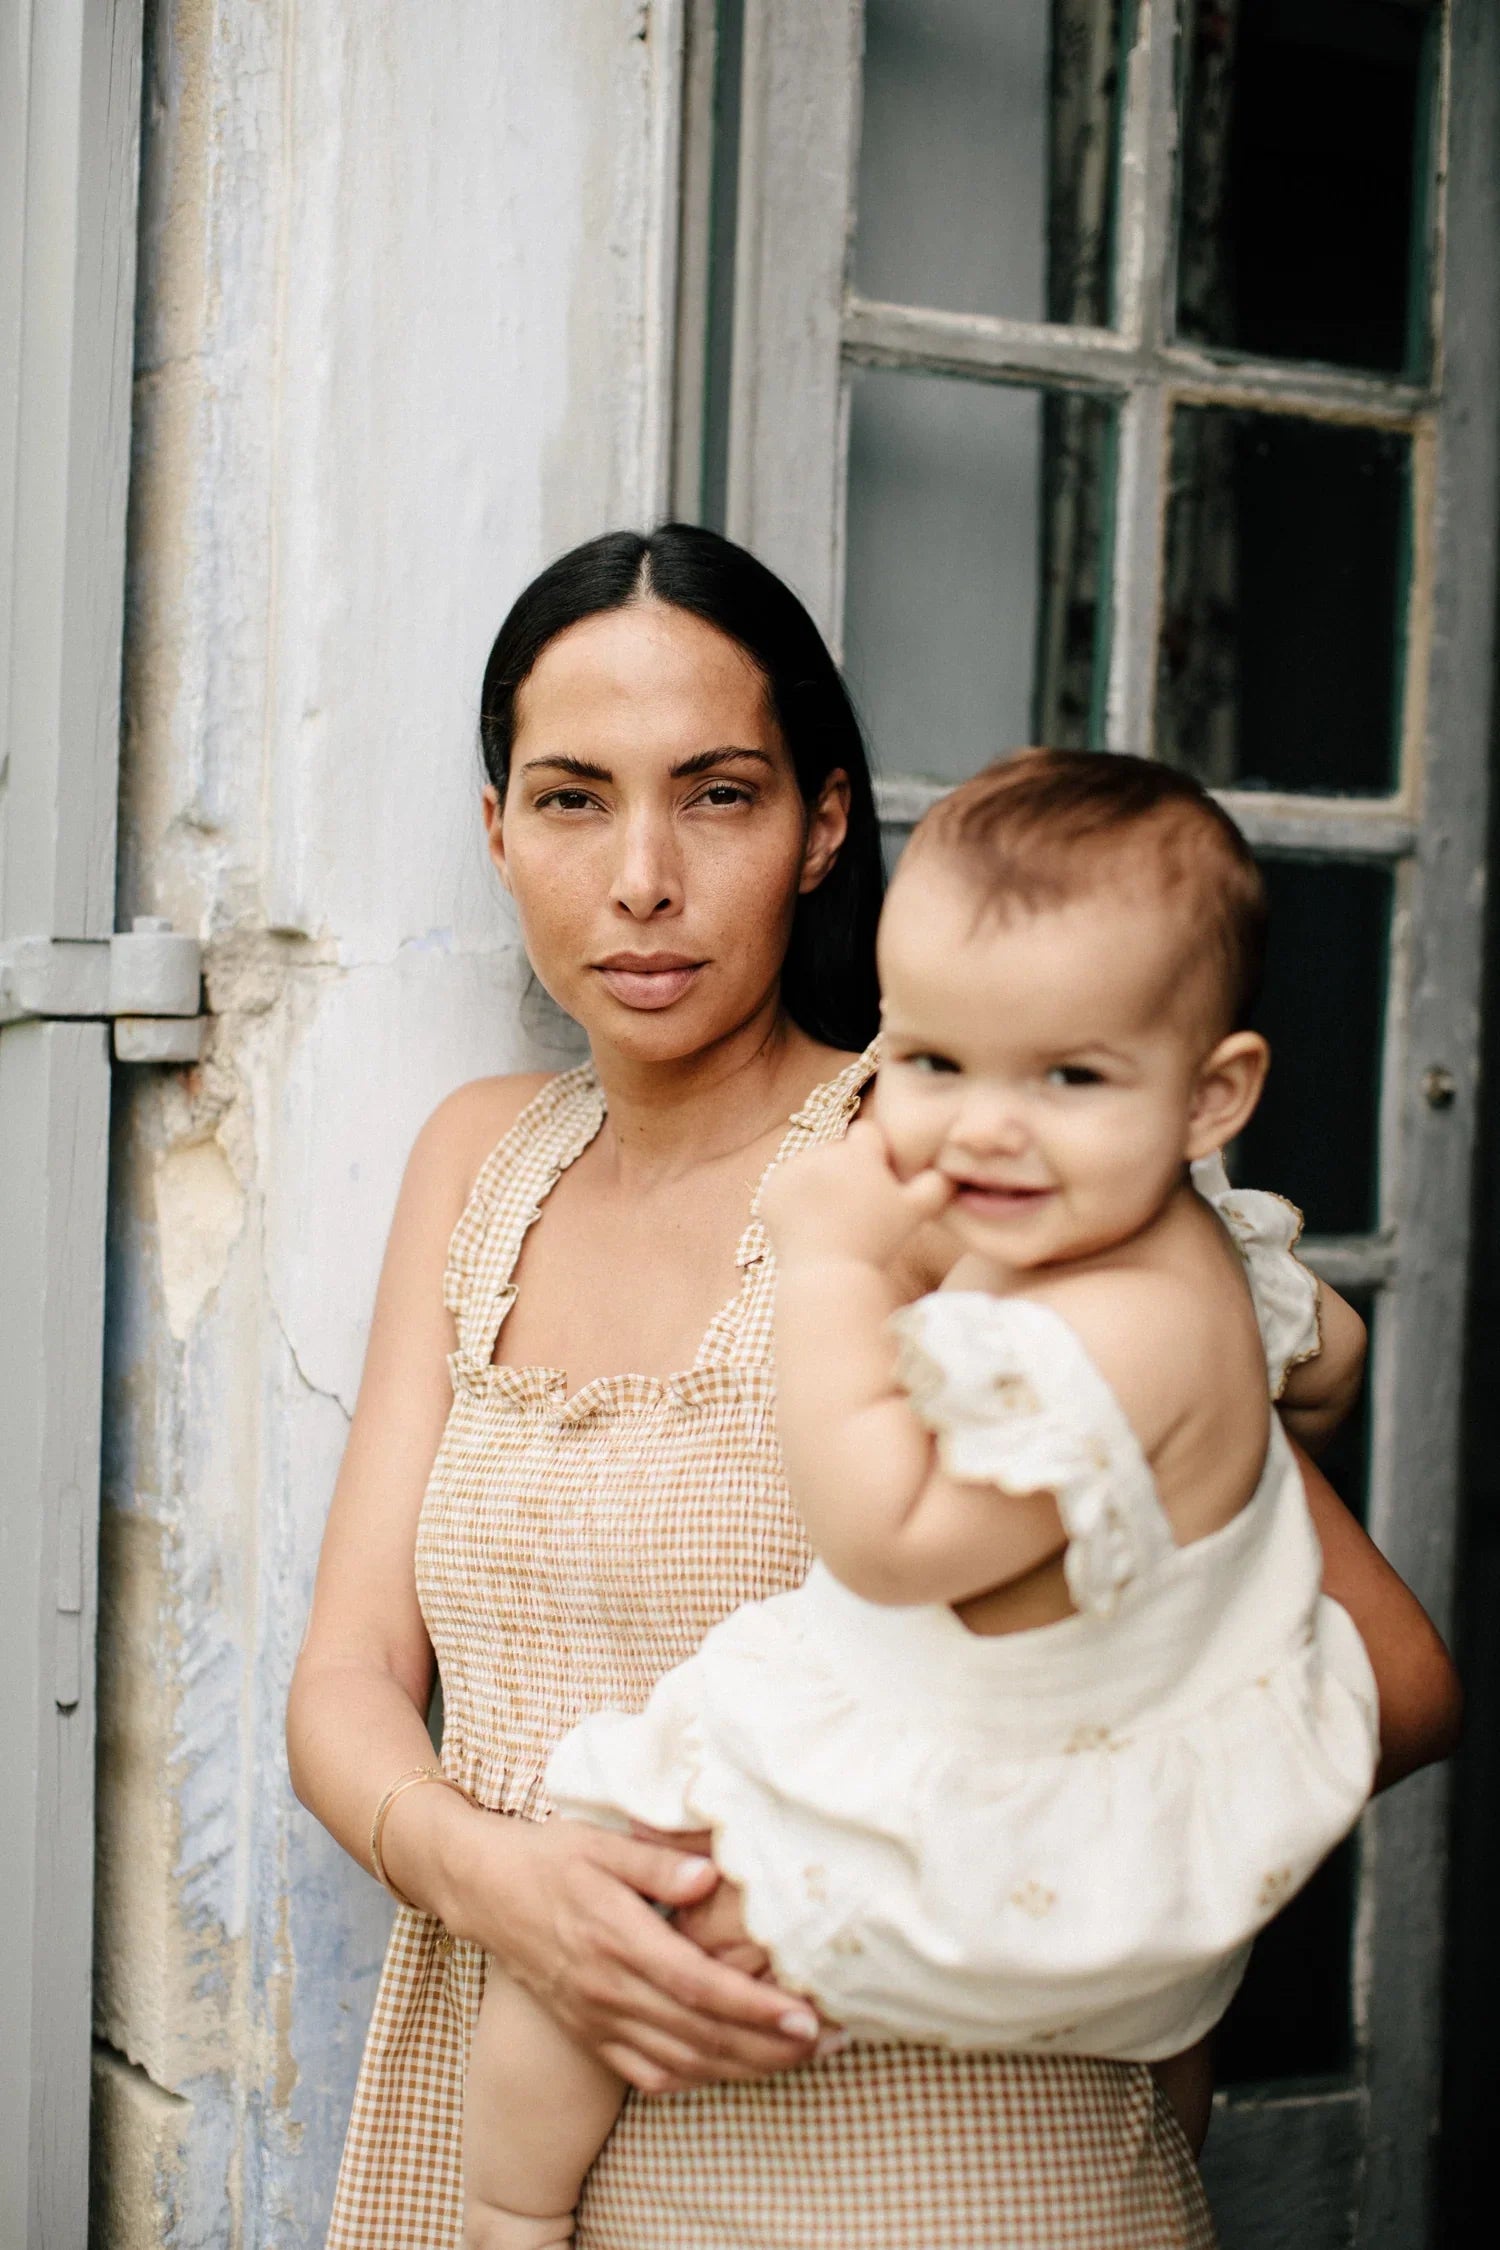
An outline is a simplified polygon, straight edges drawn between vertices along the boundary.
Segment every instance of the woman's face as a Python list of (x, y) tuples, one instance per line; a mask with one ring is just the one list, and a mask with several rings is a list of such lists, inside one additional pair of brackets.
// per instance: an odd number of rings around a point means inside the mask
[(681, 1060), (733, 1033), (774, 1002), (797, 896), (818, 886), (834, 862), (847, 826), (847, 782), (836, 772), (813, 808), (805, 806), (759, 671), (738, 644), (689, 613), (649, 600), (584, 620), (550, 642), (519, 692), (511, 767), (503, 805), (485, 791), (490, 853), (516, 905), (527, 953), (540, 982), (591, 1037), (644, 1060)]

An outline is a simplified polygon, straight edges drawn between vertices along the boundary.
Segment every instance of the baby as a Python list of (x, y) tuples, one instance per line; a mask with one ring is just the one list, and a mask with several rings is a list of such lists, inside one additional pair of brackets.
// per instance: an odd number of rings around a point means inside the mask
[[(966, 784), (926, 816), (901, 862), (880, 932), (884, 1041), (871, 1121), (771, 1174), (762, 1202), (777, 1261), (778, 1416), (791, 1492), (819, 1557), (803, 1587), (727, 1617), (635, 1716), (599, 1713), (562, 1740), (547, 1775), (561, 1812), (609, 1824), (713, 1832), (715, 1857), (779, 1980), (851, 2035), (1159, 2060), (1202, 2038), (1234, 1994), (1253, 1938), (1354, 1823), (1372, 1783), (1378, 1745), (1375, 1682), (1352, 1620), (1320, 1591), (1321, 1553), (1274, 1400), (1307, 1427), (1347, 1399), (1359, 1355), (1358, 1321), (1291, 1256), (1299, 1216), (1273, 1197), (1231, 1190), (1216, 1156), (1250, 1120), (1267, 1069), (1266, 1043), (1247, 1027), (1265, 926), (1259, 871), (1230, 819), (1181, 774), (1133, 758), (1027, 751)], [(476, 2031), (465, 2122), (466, 2241), (477, 2250), (537, 2250), (569, 2240), (579, 2185), (617, 2114), (622, 2086), (534, 2001), (492, 1968)], [(925, 1260), (946, 1279), (914, 1304), (908, 1275)]]

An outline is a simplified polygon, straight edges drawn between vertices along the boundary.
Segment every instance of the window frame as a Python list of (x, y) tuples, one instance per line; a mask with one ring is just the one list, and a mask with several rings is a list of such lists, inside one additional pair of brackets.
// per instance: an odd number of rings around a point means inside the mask
[[(717, 13), (737, 42), (739, 143), (732, 246), (734, 277), (723, 526), (791, 581), (837, 651), (841, 647), (849, 369), (870, 366), (1095, 393), (1118, 408), (1105, 746), (1151, 753), (1173, 414), (1178, 405), (1241, 407), (1399, 432), (1411, 441), (1411, 525), (1397, 787), (1385, 797), (1231, 790), (1220, 794), (1255, 846), (1284, 857), (1377, 863), (1395, 876), (1379, 1108), (1380, 1222), (1370, 1233), (1309, 1243), (1309, 1258), (1335, 1286), (1375, 1292), (1368, 1513), (1372, 1534), (1445, 1631), (1452, 1618), (1459, 1485), (1459, 1400), (1477, 1088), (1485, 826), (1492, 717), (1500, 447), (1491, 389), (1500, 357), (1500, 14), (1489, 0), (1446, 0), (1439, 38), (1431, 187), (1424, 206), (1431, 350), (1422, 381), (1207, 349), (1174, 336), (1177, 121), (1187, 0), (1136, 0), (1121, 119), (1116, 223), (1116, 327), (1068, 328), (877, 302), (853, 289), (851, 269), (863, 14), (861, 0), (736, 0)], [(1430, 2138), (1438, 2091), (1447, 1781), (1433, 1771), (1373, 1808), (1362, 1827), (1352, 1979), (1356, 2065), (1347, 2081), (1222, 2095), (1208, 2162), (1228, 2243), (1271, 2243), (1300, 2179), (1305, 2249), (1409, 2250), (1430, 2239)], [(876, 784), (883, 819), (907, 827), (946, 785), (898, 774)], [(678, 458), (678, 507), (698, 512), (702, 426)], [(683, 303), (684, 334), (704, 334), (703, 302)], [(704, 362), (696, 344), (679, 369), (700, 385)], [(713, 0), (691, 0), (711, 27)]]

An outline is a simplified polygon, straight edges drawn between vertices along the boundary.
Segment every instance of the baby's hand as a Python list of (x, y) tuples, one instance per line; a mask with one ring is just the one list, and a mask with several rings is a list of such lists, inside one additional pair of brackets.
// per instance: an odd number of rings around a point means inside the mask
[(761, 1211), (781, 1268), (828, 1258), (851, 1258), (883, 1267), (888, 1266), (916, 1230), (944, 1210), (952, 1195), (952, 1185), (933, 1169), (924, 1170), (903, 1183), (890, 1165), (882, 1135), (873, 1123), (861, 1119), (852, 1126), (842, 1142), (825, 1145), (788, 1160), (771, 1173), (762, 1198)]

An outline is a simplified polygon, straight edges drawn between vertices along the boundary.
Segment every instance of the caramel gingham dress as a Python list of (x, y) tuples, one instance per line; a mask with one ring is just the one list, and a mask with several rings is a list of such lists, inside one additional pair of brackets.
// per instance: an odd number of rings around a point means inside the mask
[[(497, 1812), (545, 1817), (541, 1779), (551, 1747), (584, 1713), (608, 1704), (634, 1709), (727, 1611), (800, 1583), (811, 1557), (788, 1497), (774, 1431), (771, 1344), (772, 1257), (755, 1206), (737, 1252), (740, 1288), (711, 1324), (691, 1369), (665, 1380), (630, 1374), (598, 1378), (570, 1396), (562, 1371), (492, 1364), (522, 1243), (552, 1185), (598, 1134), (606, 1105), (590, 1066), (551, 1079), (486, 1161), (451, 1243), (445, 1297), (457, 1325), (453, 1404), (421, 1510), (416, 1583), (444, 1685), (444, 1769)], [(576, 2250), (1212, 2250), (1213, 2231), (1183, 2135), (1144, 2067), (1096, 2060), (861, 2045), (767, 2082), (716, 2086), (652, 2101), (632, 2096), (585, 2185)], [(464, 2070), (486, 1966), (477, 1946), (449, 1943), (433, 1918), (399, 1911), (370, 2027), (330, 2225), (329, 2250), (458, 2250), (461, 2235), (460, 2140)], [(870, 1050), (813, 1093), (791, 1123), (776, 1160), (844, 1133), (875, 1066)]]

